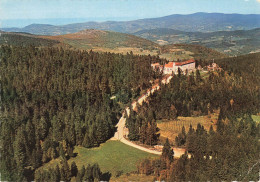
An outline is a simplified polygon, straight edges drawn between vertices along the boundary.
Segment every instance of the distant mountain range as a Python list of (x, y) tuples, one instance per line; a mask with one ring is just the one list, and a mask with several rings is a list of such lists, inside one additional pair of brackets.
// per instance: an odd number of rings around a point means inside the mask
[(1, 30), (9, 32), (25, 32), (34, 34), (47, 35), (59, 35), (73, 33), (83, 30), (88, 29), (107, 30), (125, 33), (134, 33), (146, 29), (168, 28), (188, 32), (205, 32), (222, 31), (243, 30), (247, 30), (256, 28), (260, 27), (260, 14), (252, 14), (248, 15), (236, 14), (209, 13), (194, 13), (196, 14), (184, 15), (178, 15), (178, 14), (157, 18), (142, 19), (138, 20), (130, 21), (110, 21), (99, 23), (100, 22), (95, 22), (77, 23), (57, 26), (45, 24), (32, 24), (23, 28), (2, 28)]
[(153, 41), (161, 45), (176, 44), (191, 44), (202, 45), (219, 51), (225, 53), (229, 55), (236, 55), (247, 54), (251, 52), (260, 52), (260, 28), (249, 30), (224, 31), (212, 32), (208, 33), (200, 32), (186, 32), (170, 29), (161, 28), (157, 29), (152, 29), (137, 31), (134, 35)]
[[(180, 35), (184, 35), (192, 37), (197, 37), (206, 39), (215, 36), (254, 36), (252, 37), (260, 36), (260, 28), (253, 29), (251, 30), (244, 30), (226, 31), (207, 32), (188, 32), (182, 31), (166, 28), (159, 28), (155, 29), (147, 29), (143, 30), (133, 33), (134, 35), (141, 36), (145, 36), (145, 38), (153, 39), (151, 38), (155, 36), (157, 37), (164, 36)], [(154, 37), (153, 40), (156, 40)]]

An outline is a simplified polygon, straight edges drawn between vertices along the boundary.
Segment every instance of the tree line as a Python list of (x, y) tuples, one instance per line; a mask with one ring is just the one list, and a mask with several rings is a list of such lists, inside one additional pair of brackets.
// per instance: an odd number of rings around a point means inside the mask
[(165, 85), (161, 85), (161, 89), (157, 92), (156, 92), (148, 98), (149, 107), (148, 111), (155, 113), (155, 120), (168, 119), (174, 119), (180, 116), (195, 116), (206, 115), (213, 112), (216, 109), (220, 109), (220, 114), (222, 118), (235, 114), (239, 117), (246, 113), (255, 114), (259, 112), (260, 104), (260, 93), (257, 82), (249, 84), (246, 80), (250, 80), (251, 76), (241, 78), (241, 77), (233, 73), (231, 74), (226, 71), (210, 72), (205, 76), (201, 76), (198, 70), (196, 72), (189, 75), (177, 74), (179, 75), (174, 75), (169, 84)]
[(259, 136), (260, 124), (253, 121), (251, 114), (259, 114), (260, 102), (259, 82), (260, 73), (256, 71), (260, 68), (260, 53), (234, 58), (227, 58), (216, 61), (225, 71), (211, 72), (207, 75), (202, 77), (197, 70), (195, 74), (183, 75), (179, 72), (171, 81), (168, 85), (162, 85), (161, 90), (157, 92), (148, 99), (149, 107), (147, 107), (147, 112), (154, 113), (155, 119), (174, 119), (179, 116), (184, 116), (205, 115), (216, 109), (220, 110), (219, 116), (216, 125), (216, 132), (212, 127), (207, 132), (202, 125), (198, 124), (195, 130), (192, 125), (187, 132), (183, 126), (182, 132), (178, 134), (175, 140), (178, 146), (185, 146), (187, 152), (178, 159), (173, 160), (169, 165), (162, 165), (161, 160), (145, 160), (138, 165), (138, 172), (142, 174), (151, 175), (155, 175), (155, 180), (178, 181), (250, 181), (257, 181), (259, 177)]
[[(189, 116), (197, 116), (206, 115), (214, 111), (219, 109), (220, 113), (219, 117), (223, 119), (232, 117), (234, 114), (239, 117), (246, 113), (249, 114), (255, 114), (259, 112), (260, 104), (260, 92), (256, 85), (252, 86), (242, 82), (239, 76), (222, 71), (220, 72), (209, 72), (206, 77), (202, 77), (197, 69), (196, 74), (185, 75), (180, 72), (176, 75), (174, 75), (169, 84), (165, 85), (162, 84), (160, 90), (156, 92), (147, 99), (147, 103), (144, 103), (141, 108), (137, 106), (137, 112), (131, 111), (130, 116), (126, 121), (126, 125), (130, 131), (128, 136), (130, 140), (138, 140), (145, 144), (156, 145), (158, 138), (156, 135), (158, 131), (156, 121), (159, 120), (172, 120), (180, 116), (188, 117)], [(149, 141), (153, 135), (153, 142)], [(184, 141), (177, 141), (177, 143), (181, 143)]]
[(148, 106), (148, 104), (144, 102), (141, 107), (137, 102), (137, 104), (135, 112), (130, 105), (130, 113), (129, 117), (126, 118), (126, 127), (127, 127), (129, 131), (128, 138), (133, 141), (139, 141), (144, 144), (149, 145), (156, 145), (159, 139), (159, 129), (156, 122), (155, 117), (153, 112), (147, 112)]
[(88, 164), (86, 168), (84, 165), (79, 169), (75, 162), (72, 162), (70, 167), (66, 159), (64, 161), (64, 158), (61, 162), (60, 168), (57, 164), (56, 167), (46, 170), (40, 169), (42, 170), (37, 170), (35, 174), (35, 181), (43, 181), (41, 182), (47, 181), (58, 182), (63, 181), (67, 182), (72, 180), (73, 177), (76, 181), (85, 181), (89, 182), (96, 181), (104, 180), (106, 181), (110, 179), (111, 174), (102, 173), (98, 164), (96, 164), (96, 163), (92, 165)]
[[(256, 73), (256, 68), (260, 67), (258, 54), (251, 56), (238, 57), (237, 59), (225, 59), (216, 61), (225, 69), (221, 71), (211, 71), (202, 77), (199, 70), (196, 70), (195, 73), (185, 74), (179, 69), (178, 74), (174, 74), (169, 84), (165, 85), (161, 84), (161, 88), (147, 99), (147, 103), (144, 103), (141, 108), (137, 106), (137, 111), (139, 112), (132, 111), (129, 118), (126, 121), (126, 125), (129, 130), (129, 140), (138, 140), (146, 144), (154, 145), (157, 143), (158, 137), (156, 137), (158, 130), (156, 126), (156, 120), (171, 120), (175, 119), (179, 116), (197, 116), (206, 115), (213, 112), (215, 110), (220, 110), (220, 119), (230, 118), (234, 115), (239, 118), (245, 114), (258, 114), (260, 106), (259, 73)], [(178, 144), (183, 143), (182, 138), (176, 141)], [(250, 72), (249, 68), (254, 68), (254, 72)], [(148, 138), (153, 138), (152, 141)], [(243, 69), (246, 65), (248, 66), (244, 69)]]
[(52, 40), (48, 39), (40, 38), (34, 35), (27, 33), (18, 33), (4, 32), (0, 32), (1, 33), (0, 40), (0, 44), (3, 45), (21, 46), (28, 46), (32, 45), (38, 47), (43, 46), (47, 46), (49, 47), (54, 46), (58, 44), (60, 44), (60, 42), (56, 40)]
[(257, 181), (259, 178), (259, 172), (258, 170), (260, 166), (259, 159), (259, 134), (260, 124), (256, 124), (252, 119), (250, 115), (245, 115), (239, 120), (233, 117), (233, 120), (220, 120), (215, 132), (211, 126), (209, 133), (199, 123), (196, 130), (191, 125), (188, 132), (182, 132), (186, 137), (184, 144), (186, 144), (186, 153), (179, 158), (165, 164), (162, 159), (165, 154), (165, 149), (169, 154), (170, 148), (166, 150), (164, 145), (163, 153), (160, 160), (151, 160), (147, 159), (141, 162), (138, 166), (138, 170), (139, 174), (154, 175), (156, 180), (175, 181), (250, 181)]

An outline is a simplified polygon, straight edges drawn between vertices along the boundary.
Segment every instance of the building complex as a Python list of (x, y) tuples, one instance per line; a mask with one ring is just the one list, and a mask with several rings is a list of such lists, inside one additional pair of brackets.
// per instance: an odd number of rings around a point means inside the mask
[(163, 72), (163, 74), (169, 74), (176, 73), (174, 74), (178, 73), (178, 69), (179, 69), (184, 72), (188, 71), (189, 72), (194, 70), (195, 68), (195, 60), (191, 59), (190, 60), (178, 62), (170, 62), (164, 65), (160, 65), (159, 63), (155, 63), (151, 65), (154, 70), (158, 70)]

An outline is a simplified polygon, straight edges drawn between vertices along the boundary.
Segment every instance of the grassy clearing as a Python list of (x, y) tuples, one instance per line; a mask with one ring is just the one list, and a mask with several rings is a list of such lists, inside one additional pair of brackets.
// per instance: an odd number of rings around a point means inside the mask
[(157, 124), (160, 130), (160, 136), (163, 138), (169, 138), (170, 141), (174, 143), (175, 143), (175, 137), (181, 132), (183, 125), (185, 128), (185, 130), (187, 133), (191, 124), (194, 128), (196, 128), (198, 123), (199, 123), (204, 126), (205, 129), (209, 131), (211, 124), (215, 130), (216, 125), (215, 127), (216, 120), (217, 122), (218, 114), (216, 113), (208, 116), (190, 117), (178, 117), (178, 119), (177, 120), (167, 121), (167, 120), (159, 122)]
[(252, 119), (256, 122), (259, 123), (260, 121), (260, 115), (252, 115)]
[(158, 156), (147, 153), (126, 145), (118, 141), (109, 141), (104, 144), (101, 147), (92, 149), (88, 149), (81, 147), (77, 147), (74, 151), (78, 153), (78, 156), (71, 160), (74, 160), (79, 166), (86, 165), (86, 163), (93, 163), (97, 162), (100, 166), (103, 172), (108, 171), (114, 174), (118, 171), (123, 171), (124, 173), (131, 172), (136, 170), (136, 166), (139, 161), (145, 158), (149, 158), (149, 157), (153, 158)]
[(112, 49), (103, 47), (96, 47), (92, 48), (93, 51), (100, 52), (105, 52), (118, 53), (126, 55), (126, 54), (131, 52), (132, 50), (133, 54), (140, 55), (148, 55), (150, 54), (151, 56), (155, 56), (157, 55), (157, 51), (156, 49), (152, 50), (145, 50), (141, 48), (129, 47), (120, 47)]
[(207, 78), (209, 76), (208, 71), (202, 71), (201, 69), (200, 74), (202, 78)]
[(164, 58), (168, 60), (173, 61), (173, 60), (175, 61), (179, 59), (180, 60), (185, 60), (193, 58), (192, 53), (193, 52), (184, 51), (184, 54), (180, 54), (180, 55), (173, 53), (175, 52), (168, 53), (164, 53), (159, 56), (160, 58)]
[(66, 43), (75, 48), (83, 50), (88, 50), (88, 51), (92, 49), (92, 51), (99, 52), (103, 52), (118, 53), (126, 55), (128, 53), (133, 52), (133, 54), (138, 55), (148, 55), (155, 56), (159, 53), (156, 52), (158, 51), (157, 49), (149, 50), (148, 49), (146, 50), (141, 48), (133, 47), (116, 47), (112, 48), (112, 46), (108, 46), (104, 45), (101, 43), (97, 44), (87, 43), (86, 41), (82, 40), (64, 40), (64, 43)]
[[(79, 169), (84, 165), (86, 166), (90, 164), (98, 163), (103, 173), (104, 172), (110, 172), (114, 176), (118, 171), (122, 171), (124, 173), (128, 173), (137, 170), (136, 166), (141, 159), (148, 158), (155, 158), (159, 156), (151, 154), (139, 150), (124, 144), (118, 141), (108, 141), (97, 148), (88, 149), (83, 147), (75, 147), (74, 153), (77, 153), (77, 156), (68, 160), (69, 166), (74, 161), (75, 161)], [(60, 159), (50, 161), (41, 168), (46, 169), (56, 166), (56, 164), (59, 164)]]
[(115, 177), (113, 177), (109, 180), (112, 182), (130, 182), (128, 181), (135, 182), (147, 182), (154, 181), (154, 176), (149, 175), (149, 176), (137, 174), (132, 174), (128, 175), (123, 175), (117, 178)]

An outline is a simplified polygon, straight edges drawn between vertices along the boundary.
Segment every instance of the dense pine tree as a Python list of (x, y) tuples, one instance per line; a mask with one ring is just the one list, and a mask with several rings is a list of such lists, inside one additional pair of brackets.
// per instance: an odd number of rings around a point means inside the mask
[(162, 161), (166, 161), (167, 163), (171, 163), (173, 161), (174, 155), (173, 149), (171, 148), (168, 138), (167, 138), (165, 143), (163, 147), (161, 158)]
[[(3, 179), (11, 181), (21, 180), (24, 175), (24, 170), (31, 166), (35, 170), (43, 164), (59, 156), (65, 158), (74, 156), (72, 148), (76, 145), (82, 145), (86, 147), (94, 147), (107, 140), (113, 136), (118, 118), (119, 114), (124, 106), (137, 96), (143, 90), (147, 89), (151, 85), (150, 81), (156, 79), (156, 75), (153, 72), (150, 66), (151, 62), (155, 62), (158, 58), (150, 56), (136, 56), (132, 54), (123, 55), (119, 54), (89, 52), (85, 51), (62, 49), (64, 48), (52, 48), (20, 47), (0, 46), (1, 107), (1, 139), (4, 143), (1, 149), (1, 172)], [(123, 103), (121, 108), (118, 103)], [(113, 95), (114, 99), (110, 99)]]
[(74, 175), (76, 178), (78, 171), (78, 169), (76, 163), (73, 161), (71, 165), (71, 174), (72, 178)]

